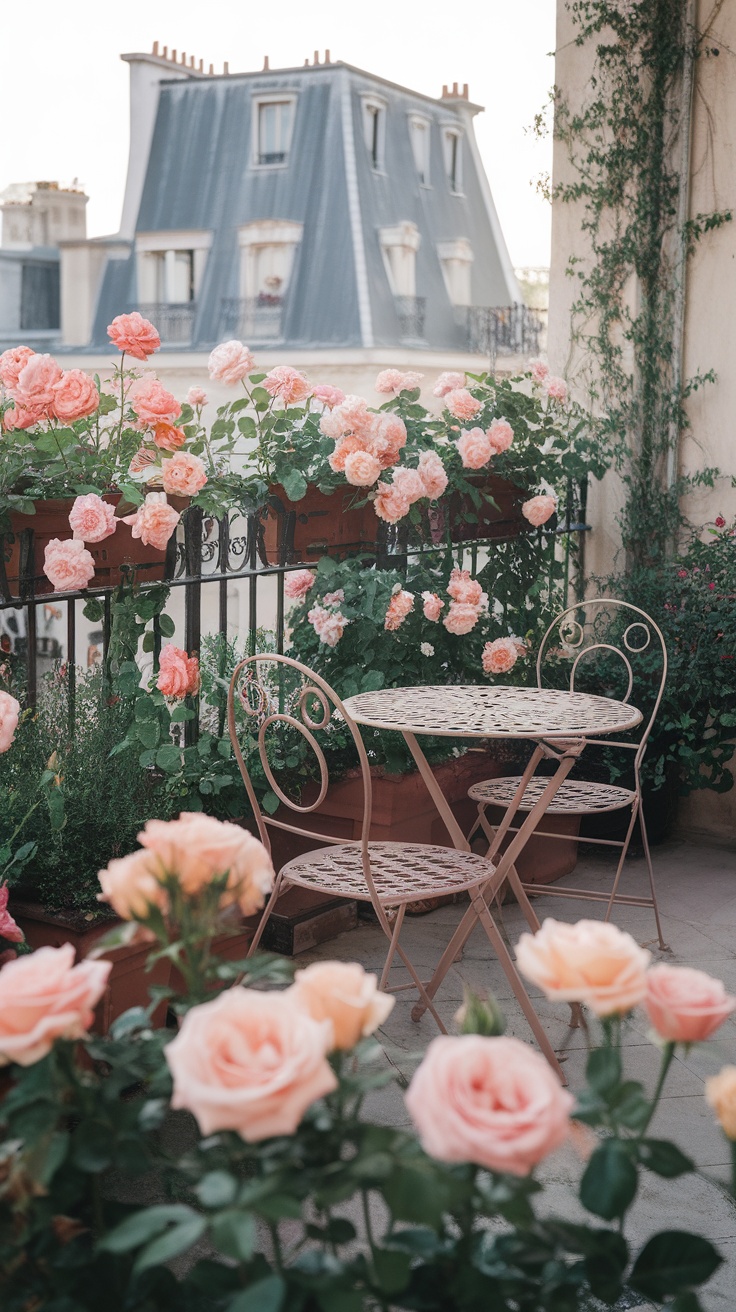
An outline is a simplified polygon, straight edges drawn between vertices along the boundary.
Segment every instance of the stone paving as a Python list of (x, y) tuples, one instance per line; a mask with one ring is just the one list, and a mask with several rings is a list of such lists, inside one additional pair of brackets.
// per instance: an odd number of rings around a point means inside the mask
[[(736, 1019), (728, 1020), (715, 1040), (676, 1056), (651, 1133), (674, 1140), (698, 1163), (702, 1173), (667, 1182), (647, 1174), (627, 1224), (627, 1238), (636, 1245), (658, 1228), (689, 1228), (704, 1234), (716, 1244), (726, 1260), (702, 1296), (706, 1312), (733, 1312), (736, 1307), (736, 1207), (722, 1187), (729, 1175), (729, 1147), (703, 1097), (704, 1079), (727, 1063), (736, 1063)], [(659, 953), (650, 910), (618, 906), (614, 921), (652, 951), (654, 958), (703, 969), (723, 979), (730, 991), (736, 993), (736, 862), (733, 848), (671, 839), (653, 851), (660, 904), (669, 953)], [(410, 1017), (413, 994), (403, 992), (379, 1037), (388, 1063), (396, 1070), (399, 1082), (374, 1093), (365, 1108), (380, 1122), (409, 1125), (401, 1084), (407, 1084), (428, 1042), (438, 1030), (428, 1014), (416, 1025)], [(532, 1036), (482, 930), (475, 929), (460, 962), (454, 965), (437, 996), (437, 1010), (450, 1030), (466, 984), (493, 992), (505, 1010), (508, 1033), (530, 1041)], [(465, 907), (451, 906), (406, 921), (402, 940), (413, 963), (430, 973)], [(362, 921), (357, 929), (295, 959), (298, 967), (326, 957), (360, 961), (367, 969), (380, 970), (385, 954), (385, 940), (377, 925)], [(532, 998), (556, 1050), (565, 1056), (565, 1069), (572, 1090), (583, 1082), (586, 1035), (567, 1026), (568, 1008), (550, 1004), (531, 988)], [(557, 1153), (543, 1168), (548, 1209), (558, 1215), (579, 1216), (569, 1182), (580, 1178), (581, 1165), (571, 1149)], [(648, 1039), (646, 1018), (638, 1016), (625, 1028), (625, 1073), (652, 1088), (659, 1064), (658, 1053)], [(557, 899), (542, 895), (534, 901), (540, 920), (548, 915), (569, 921), (601, 917), (601, 907), (591, 902)], [(582, 856), (574, 874), (565, 878), (566, 885), (610, 888), (610, 856)], [(516, 904), (506, 904), (502, 915), (504, 931), (512, 946), (526, 925)], [(631, 860), (621, 891), (641, 892), (646, 878), (643, 862)], [(396, 982), (403, 982), (406, 974), (396, 971)]]

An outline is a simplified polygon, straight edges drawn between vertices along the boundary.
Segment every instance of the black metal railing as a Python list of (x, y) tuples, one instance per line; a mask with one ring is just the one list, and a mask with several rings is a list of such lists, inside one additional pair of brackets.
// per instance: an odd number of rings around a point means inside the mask
[(145, 303), (134, 306), (144, 317), (152, 321), (158, 330), (163, 345), (191, 345), (197, 306), (195, 301), (178, 303)]
[(424, 336), (424, 330), (426, 306), (426, 298), (411, 296), (396, 295), (394, 300), (401, 336), (405, 341), (422, 341)]
[(264, 294), (251, 298), (223, 298), (221, 305), (221, 335), (238, 338), (254, 344), (278, 341), (283, 337), (283, 317), (284, 301), (283, 296)]
[(465, 346), (468, 351), (486, 355), (493, 361), (499, 355), (535, 355), (540, 351), (544, 320), (540, 312), (521, 303), (505, 307), (485, 307), (479, 306), (459, 307), (457, 313), (458, 320), (465, 333)]

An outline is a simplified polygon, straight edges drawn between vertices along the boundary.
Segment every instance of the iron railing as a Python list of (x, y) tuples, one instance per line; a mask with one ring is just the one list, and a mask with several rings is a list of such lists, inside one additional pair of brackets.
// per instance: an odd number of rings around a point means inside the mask
[(144, 317), (152, 321), (157, 327), (162, 343), (167, 346), (176, 345), (191, 345), (197, 306), (195, 301), (179, 303), (151, 303), (136, 305), (136, 307)]
[(229, 337), (234, 337), (256, 344), (278, 341), (283, 337), (283, 317), (284, 301), (282, 296), (263, 294), (252, 298), (223, 298), (221, 304), (221, 335)]
[(540, 312), (521, 303), (510, 306), (500, 307), (469, 306), (458, 309), (458, 320), (465, 333), (467, 351), (487, 355), (492, 362), (499, 355), (535, 355), (540, 351), (544, 322)]
[(394, 300), (400, 331), (401, 338), (407, 342), (422, 341), (424, 336), (424, 330), (426, 306), (426, 298), (411, 296), (396, 295)]

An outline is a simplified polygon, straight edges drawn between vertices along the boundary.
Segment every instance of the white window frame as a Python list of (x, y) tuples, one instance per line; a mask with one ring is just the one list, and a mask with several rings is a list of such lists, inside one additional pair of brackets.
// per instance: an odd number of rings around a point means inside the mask
[[(427, 188), (431, 187), (431, 119), (418, 113), (412, 112), (408, 116), (409, 133), (413, 159), (420, 185)], [(415, 146), (417, 128), (422, 132), (426, 157), (423, 166), (418, 158)]]
[(361, 120), (365, 147), (368, 154), (372, 171), (378, 174), (385, 174), (386, 117), (388, 109), (388, 104), (382, 97), (371, 94), (361, 96)]
[[(416, 256), (421, 244), (421, 235), (416, 224), (410, 221), (405, 221), (394, 226), (379, 229), (379, 238), (384, 265), (391, 291), (394, 296), (416, 297)], [(404, 274), (409, 274), (406, 287), (399, 286), (391, 256), (393, 250), (399, 250), (413, 257), (405, 262)]]
[[(472, 291), (471, 274), (474, 257), (471, 243), (464, 237), (454, 240), (437, 244), (437, 251), (447, 292), (453, 306), (464, 307), (472, 305)], [(465, 285), (458, 296), (458, 283), (461, 277)]]
[[(443, 125), (442, 138), (443, 158), (446, 178), (451, 194), (459, 196), (463, 194), (463, 155), (462, 144), (464, 133), (461, 127), (455, 123)], [(453, 171), (452, 160), (453, 141), (455, 153), (455, 166)]]
[[(286, 91), (254, 94), (252, 101), (251, 164), (252, 169), (261, 170), (286, 169), (289, 165), (296, 117), (297, 94)], [(292, 107), (288, 137), (285, 143), (285, 157), (282, 161), (267, 163), (260, 163), (260, 110), (263, 105), (288, 104)]]
[(136, 233), (135, 244), (139, 294), (143, 280), (141, 276), (141, 264), (147, 257), (154, 256), (163, 257), (165, 268), (165, 283), (173, 282), (173, 275), (170, 271), (175, 253), (185, 251), (192, 252), (193, 295), (190, 302), (171, 301), (166, 294), (160, 304), (195, 304), (198, 300), (208, 255), (213, 235), (211, 231), (193, 230), (159, 230), (161, 231)]
[(290, 283), (295, 256), (303, 236), (303, 224), (289, 220), (260, 220), (244, 225), (238, 229), (238, 243), (241, 253), (240, 284), (240, 298), (249, 299), (257, 295), (255, 288), (255, 271), (258, 251), (264, 247), (281, 246), (290, 248), (283, 291), (285, 297)]

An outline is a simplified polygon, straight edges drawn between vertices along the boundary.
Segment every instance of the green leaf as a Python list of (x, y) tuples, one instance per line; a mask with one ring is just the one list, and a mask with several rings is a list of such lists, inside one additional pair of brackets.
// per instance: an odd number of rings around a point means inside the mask
[(589, 1055), (586, 1068), (586, 1077), (589, 1085), (597, 1092), (605, 1095), (618, 1085), (621, 1079), (621, 1058), (618, 1049), (606, 1048), (593, 1049)]
[(157, 746), (160, 740), (160, 727), (157, 721), (151, 720), (142, 722), (137, 725), (137, 735), (144, 748), (151, 750)]
[(139, 1273), (149, 1267), (167, 1262), (187, 1249), (191, 1248), (203, 1234), (206, 1228), (206, 1219), (194, 1213), (190, 1218), (179, 1223), (147, 1245), (136, 1260), (133, 1271)]
[(261, 804), (270, 816), (276, 813), (280, 804), (280, 800), (276, 794), (272, 791), (268, 790), (261, 799)]
[(136, 699), (134, 710), (134, 717), (137, 722), (151, 721), (157, 719), (158, 712), (156, 706), (148, 696), (144, 695)]
[(155, 760), (156, 766), (166, 773), (171, 774), (177, 773), (181, 766), (181, 762), (182, 758), (181, 749), (172, 744), (164, 744), (157, 750)]
[(639, 1160), (650, 1170), (665, 1178), (676, 1178), (681, 1175), (696, 1170), (695, 1163), (688, 1157), (674, 1144), (666, 1140), (644, 1139), (639, 1142)]
[(251, 1215), (232, 1209), (220, 1213), (211, 1223), (212, 1240), (217, 1249), (226, 1256), (242, 1262), (249, 1262), (254, 1252), (256, 1237), (255, 1222)]
[(136, 1211), (100, 1240), (98, 1247), (106, 1251), (121, 1253), (134, 1249), (161, 1232), (171, 1223), (178, 1223), (196, 1216), (193, 1209), (183, 1204), (166, 1204)]
[(691, 1287), (699, 1285), (708, 1280), (723, 1260), (711, 1243), (701, 1236), (682, 1231), (662, 1231), (651, 1238), (635, 1261), (629, 1281), (632, 1287), (647, 1297), (660, 1300), (670, 1295), (678, 1294)]
[(282, 484), (289, 500), (293, 502), (297, 502), (305, 496), (307, 491), (307, 481), (302, 473), (297, 469), (292, 468), (282, 476)]
[(227, 1306), (227, 1312), (281, 1312), (286, 1290), (286, 1285), (283, 1279), (277, 1275), (271, 1275), (257, 1282), (248, 1289), (236, 1296)]
[(174, 621), (170, 616), (162, 613), (159, 616), (158, 622), (161, 633), (164, 637), (170, 638), (174, 636), (176, 628)]
[(627, 1147), (616, 1138), (605, 1140), (593, 1153), (583, 1176), (580, 1187), (580, 1200), (588, 1211), (609, 1220), (622, 1216), (633, 1200), (636, 1193), (638, 1178), (636, 1168)]
[(91, 598), (85, 604), (83, 608), (83, 614), (85, 618), (94, 623), (98, 623), (102, 621), (104, 617), (104, 603), (96, 598)]
[(190, 721), (196, 718), (196, 712), (182, 704), (174, 708), (169, 719), (171, 723), (180, 723)]
[(407, 1253), (391, 1249), (376, 1249), (374, 1253), (374, 1261), (380, 1287), (382, 1291), (389, 1295), (399, 1294), (407, 1286), (411, 1264), (411, 1256)]
[(155, 636), (152, 631), (148, 631), (143, 635), (142, 642), (142, 650), (147, 653), (153, 651), (155, 647)]

